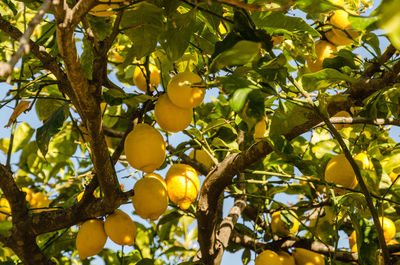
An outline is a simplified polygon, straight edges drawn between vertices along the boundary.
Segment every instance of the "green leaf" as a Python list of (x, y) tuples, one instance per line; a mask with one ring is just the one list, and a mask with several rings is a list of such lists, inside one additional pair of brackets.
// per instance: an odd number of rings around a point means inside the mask
[(382, 9), (381, 18), (380, 25), (381, 23), (381, 28), (387, 32), (390, 40), (393, 45), (398, 49), (400, 49), (400, 14), (399, 3), (397, 0), (393, 0), (391, 1), (383, 1), (382, 4), (384, 4)]
[(11, 235), (12, 223), (13, 222), (6, 221), (2, 221), (4, 222), (0, 222), (0, 234), (5, 236), (9, 236)]
[(232, 108), (235, 112), (240, 113), (242, 110), (247, 100), (248, 95), (255, 89), (251, 88), (240, 88), (242, 89), (237, 89), (232, 96), (229, 101), (229, 103)]
[(275, 112), (271, 119), (270, 136), (278, 135), (282, 135), (288, 133), (292, 129), (298, 125), (302, 124), (308, 120), (308, 114), (312, 111), (291, 102), (284, 102)]
[(14, 16), (17, 15), (18, 11), (15, 6), (13, 2), (9, 0), (2, 0), (2, 2), (6, 4), (10, 9), (13, 12)]
[(257, 42), (254, 42), (245, 40), (241, 40), (236, 43), (232, 48), (221, 53), (214, 59), (210, 66), (210, 73), (214, 73), (221, 69), (225, 67), (243, 65), (248, 63), (252, 61), (258, 54), (261, 44)]
[(20, 123), (14, 135), (13, 147), (12, 151), (13, 153), (16, 152), (24, 147), (28, 143), (32, 136), (35, 130), (31, 128), (29, 124), (25, 122), (21, 122), (23, 123)]
[(0, 141), (0, 150), (4, 152), (6, 154), (8, 153), (8, 149), (10, 144), (10, 139), (8, 138), (1, 138)]
[(353, 28), (360, 30), (364, 30), (368, 29), (371, 31), (376, 29), (375, 23), (379, 20), (379, 16), (361, 17), (363, 16), (351, 16), (351, 15), (347, 18), (349, 18), (349, 21)]
[(91, 43), (86, 37), (83, 40), (83, 51), (81, 57), (81, 62), (84, 74), (87, 79), (92, 80), (93, 66), (94, 56)]
[(133, 57), (135, 57), (139, 59), (153, 52), (156, 47), (159, 35), (163, 26), (163, 10), (156, 6), (152, 4), (146, 2), (142, 2), (142, 3), (135, 5), (133, 9), (126, 10), (123, 15), (120, 26), (122, 31), (130, 38), (133, 43), (131, 49)]
[(155, 260), (153, 259), (145, 258), (141, 260), (137, 263), (135, 264), (138, 265), (154, 265)]
[(109, 106), (107, 107), (103, 116), (103, 122), (105, 126), (111, 128), (119, 121), (121, 113), (122, 113), (122, 105), (115, 105), (113, 106)]
[(88, 18), (91, 28), (92, 29), (95, 36), (101, 41), (102, 41), (111, 34), (113, 26), (113, 23), (111, 23), (112, 19), (111, 18), (107, 18), (95, 16), (88, 16)]
[(175, 221), (180, 219), (183, 215), (181, 212), (177, 211), (173, 211), (169, 213), (162, 216), (160, 220), (158, 221), (158, 225), (161, 225), (170, 222)]
[(54, 112), (47, 122), (41, 127), (36, 130), (36, 139), (37, 145), (43, 156), (45, 156), (48, 150), (49, 146), (50, 139), (57, 133), (60, 131), (64, 121), (65, 121), (67, 115), (68, 109), (66, 106), (62, 106)]
[(300, 17), (293, 17), (287, 16), (280, 12), (254, 12), (251, 16), (255, 24), (259, 27), (267, 30), (272, 33), (276, 30), (284, 29), (293, 32), (297, 31), (302, 32), (306, 32), (310, 33), (314, 37), (319, 37), (320, 35), (319, 33)]
[(320, 15), (320, 13), (326, 12), (331, 10), (335, 10), (338, 8), (335, 6), (327, 0), (299, 0), (297, 1), (296, 2), (296, 6), (301, 10), (311, 15), (311, 14), (316, 16)]
[(340, 70), (341, 67), (347, 66), (353, 69), (357, 69), (359, 67), (355, 64), (361, 60), (357, 57), (357, 56), (350, 51), (345, 49), (343, 49), (338, 52), (334, 58), (326, 58), (323, 62), (323, 68), (331, 68), (335, 69)]
[(327, 88), (334, 84), (340, 83), (342, 81), (346, 81), (352, 84), (355, 80), (353, 77), (349, 76), (338, 71), (334, 69), (324, 69), (315, 73), (307, 74), (303, 75), (302, 80), (303, 88), (309, 92), (318, 90), (322, 90)]
[(379, 38), (373, 33), (372, 34), (371, 32), (366, 34), (362, 37), (362, 41), (371, 46), (379, 57), (381, 55), (380, 44)]
[(195, 28), (196, 9), (194, 9), (189, 12), (182, 14), (177, 13), (176, 15), (169, 19), (168, 24), (168, 28), (165, 34), (165, 42), (161, 43), (162, 47), (166, 50), (168, 57), (173, 61), (179, 59), (184, 53), (189, 44), (190, 39)]

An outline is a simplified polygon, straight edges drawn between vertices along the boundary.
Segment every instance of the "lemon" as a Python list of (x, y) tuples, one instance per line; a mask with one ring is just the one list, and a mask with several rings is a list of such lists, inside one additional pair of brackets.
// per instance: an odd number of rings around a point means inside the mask
[(277, 253), (280, 260), (282, 264), (283, 265), (295, 265), (295, 262), (294, 257), (287, 252), (285, 251), (278, 251)]
[(277, 253), (271, 250), (264, 250), (264, 251), (257, 255), (256, 259), (255, 260), (255, 265), (264, 265), (268, 264), (275, 265), (283, 265)]
[(26, 201), (30, 203), (32, 197), (34, 193), (32, 190), (26, 187), (22, 187), (21, 190), (26, 193), (25, 198)]
[(337, 46), (348, 45), (354, 42), (355, 41), (352, 41), (358, 37), (358, 33), (356, 31), (352, 30), (342, 30), (334, 28), (331, 29), (331, 30), (325, 33), (326, 38), (332, 43), (336, 45)]
[(172, 103), (179, 107), (184, 108), (193, 108), (199, 106), (203, 100), (205, 95), (205, 88), (202, 82), (202, 78), (196, 74), (191, 72), (184, 72), (176, 74), (169, 82), (167, 88), (167, 92), (168, 96)]
[(125, 140), (124, 147), (125, 154), (127, 159), (129, 163), (132, 167), (145, 172), (150, 173), (162, 165), (165, 159), (166, 155), (166, 149), (165, 142), (161, 134), (155, 129), (149, 125), (144, 123), (142, 124), (137, 124), (131, 132), (127, 136)]
[[(340, 111), (336, 113), (333, 117), (351, 117), (350, 113), (349, 113), (346, 111)], [(344, 128), (350, 127), (352, 125), (348, 124), (334, 124), (334, 128), (335, 126), (336, 130), (340, 130)]]
[(171, 132), (178, 132), (184, 130), (191, 123), (193, 114), (193, 108), (182, 108), (177, 106), (171, 102), (166, 93), (160, 96), (155, 105), (154, 114), (155, 112), (155, 118), (160, 127), (166, 131)]
[(103, 221), (95, 219), (91, 219), (84, 222), (81, 226), (78, 232), (76, 239), (76, 246), (78, 251), (79, 257), (82, 260), (95, 255), (99, 253), (103, 249), (107, 239), (107, 236), (104, 230), (104, 225)]
[(167, 189), (168, 195), (171, 201), (178, 205), (183, 211), (189, 208), (192, 202), (196, 200), (199, 190), (199, 185), (200, 187), (198, 176), (196, 170), (190, 166), (185, 164), (174, 164), (168, 171), (166, 177)]
[(326, 41), (322, 40), (320, 40), (315, 43), (315, 50), (317, 57), (317, 59), (314, 63), (309, 55), (307, 58), (307, 65), (309, 69), (312, 73), (322, 70), (322, 67), (324, 59), (333, 57), (333, 53), (336, 52), (336, 47), (330, 43)]
[(396, 233), (396, 227), (394, 223), (391, 219), (384, 217), (379, 217), (379, 221), (382, 227), (384, 236), (386, 242), (390, 242), (394, 237)]
[(358, 154), (354, 157), (354, 158), (358, 165), (359, 165), (360, 169), (369, 170), (373, 170), (374, 168), (372, 161), (371, 161), (366, 153), (367, 152), (362, 152)]
[(297, 265), (325, 265), (325, 261), (323, 256), (322, 255), (312, 251), (306, 249), (300, 248), (296, 248), (291, 252), (294, 257), (296, 264)]
[(11, 213), (11, 210), (9, 202), (6, 198), (5, 199), (4, 197), (0, 199), (0, 211), (3, 212), (5, 213), (1, 213), (0, 214), (0, 222), (6, 220), (8, 216), (7, 214), (3, 214), (6, 213)]
[[(294, 234), (298, 231), (299, 225), (298, 218), (295, 212), (291, 211), (285, 215), (281, 217), (281, 211), (277, 211), (271, 214), (271, 229), (273, 233), (282, 236), (288, 236), (292, 234)], [(286, 222), (286, 223), (281, 219), (285, 218)]]
[[(339, 154), (330, 159), (325, 169), (325, 181), (333, 183), (349, 188), (355, 188), (358, 184), (355, 173), (350, 163), (347, 159), (344, 154)], [(339, 192), (339, 190), (336, 191)]]
[[(48, 208), (51, 202), (51, 200), (49, 200), (47, 196), (40, 192), (39, 192), (32, 194), (30, 202), (30, 204), (32, 208)], [(46, 209), (36, 209), (32, 211), (35, 212), (40, 212), (48, 210)]]
[(132, 198), (132, 203), (137, 214), (144, 219), (156, 220), (164, 213), (167, 208), (168, 204), (168, 196), (165, 181), (160, 181), (161, 177), (157, 174), (151, 173), (139, 180), (135, 183), (134, 190), (135, 194)]
[(329, 22), (334, 26), (341, 29), (351, 28), (351, 25), (348, 18), (348, 14), (346, 11), (342, 10), (335, 10), (333, 15), (330, 17)]
[[(145, 67), (143, 66), (136, 66), (136, 67), (133, 74), (133, 79), (135, 86), (139, 89), (144, 92), (147, 92), (147, 82), (144, 74), (145, 72), (147, 77), (147, 72)], [(149, 68), (150, 74), (149, 78), (150, 86), (150, 91), (153, 91), (159, 86), (160, 82), (160, 72), (156, 66), (152, 64), (149, 64)]]
[(194, 159), (204, 165), (207, 169), (211, 169), (211, 168), (214, 164), (213, 160), (211, 158), (207, 153), (207, 152), (202, 149), (194, 149), (190, 152), (189, 157), (192, 159)]
[(267, 121), (268, 121), (267, 117), (264, 117), (264, 118), (257, 122), (254, 128), (254, 132), (253, 137), (254, 141), (258, 142), (259, 141), (268, 136), (267, 127)]
[(124, 245), (133, 246), (136, 234), (136, 225), (129, 216), (129, 215), (121, 210), (117, 209), (112, 214), (107, 217), (104, 226), (105, 231), (107, 235), (111, 240), (117, 244)]
[[(357, 242), (356, 237), (356, 232), (355, 230), (350, 234), (349, 239), (349, 244), (350, 248), (352, 251), (353, 252), (357, 252), (357, 245), (356, 240)], [(355, 251), (352, 250), (355, 249)]]

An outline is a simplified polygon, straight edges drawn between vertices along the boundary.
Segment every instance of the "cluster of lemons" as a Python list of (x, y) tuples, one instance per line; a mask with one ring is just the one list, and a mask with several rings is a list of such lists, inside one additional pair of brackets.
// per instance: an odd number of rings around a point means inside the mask
[(136, 235), (136, 226), (128, 214), (117, 208), (112, 214), (108, 215), (105, 222), (98, 219), (90, 219), (86, 221), (81, 225), (76, 238), (76, 245), (80, 259), (82, 260), (99, 253), (103, 249), (108, 237), (117, 244), (132, 246)]
[(276, 252), (271, 250), (265, 250), (259, 254), (257, 256), (255, 260), (255, 265), (273, 264), (276, 265), (324, 265), (325, 263), (324, 257), (320, 254), (303, 248), (296, 248), (292, 251), (292, 255), (284, 251), (280, 251)]
[[(325, 33), (326, 40), (318, 40), (315, 44), (315, 50), (317, 58), (314, 62), (309, 56), (307, 59), (307, 65), (309, 69), (312, 73), (320, 71), (323, 67), (323, 63), (324, 59), (333, 57), (333, 53), (337, 51), (336, 46), (340, 46), (352, 44), (359, 35), (357, 31), (353, 30), (350, 22), (348, 18), (349, 14), (345, 10), (339, 9), (334, 11), (332, 15), (329, 19), (329, 23), (332, 27), (329, 31)], [(345, 3), (342, 1), (337, 1), (342, 5)]]
[[(195, 169), (189, 165), (183, 164), (173, 164), (167, 172), (165, 179), (153, 172), (164, 163), (166, 156), (166, 144), (160, 132), (149, 124), (139, 123), (127, 136), (124, 143), (124, 149), (127, 161), (134, 168), (147, 174), (135, 183), (134, 188), (135, 194), (132, 198), (132, 203), (136, 212), (140, 217), (154, 221), (167, 210), (169, 199), (183, 210), (188, 209), (198, 196), (200, 185), (198, 175)], [(160, 96), (155, 104), (155, 113), (156, 121), (163, 130), (170, 132), (178, 132), (185, 129), (191, 122), (194, 108), (202, 103), (205, 93), (205, 89), (200, 76), (190, 72), (185, 72), (175, 75), (169, 82), (166, 93)], [(81, 260), (94, 255), (103, 249), (107, 236), (116, 243), (122, 245), (133, 245), (136, 231), (135, 225), (128, 215), (117, 209), (113, 214), (109, 215), (104, 223), (97, 219), (92, 219), (83, 223), (79, 230), (76, 243)], [(154, 91), (160, 82), (160, 73), (156, 66), (150, 64), (148, 68), (149, 74), (144, 66), (137, 66), (133, 76), (136, 87), (142, 91)], [(212, 159), (202, 150), (196, 150), (190, 154), (207, 167), (212, 167)], [(130, 239), (125, 241), (121, 239)], [(95, 239), (92, 235), (96, 235)]]
[[(47, 196), (40, 192), (34, 192), (30, 189), (26, 187), (22, 187), (24, 188), (20, 189), (26, 193), (26, 197), (25, 198), (33, 212), (39, 212), (48, 210), (48, 208), (51, 202), (51, 200), (49, 200)], [(7, 220), (11, 213), (11, 208), (8, 200), (4, 197), (0, 198), (0, 222)]]

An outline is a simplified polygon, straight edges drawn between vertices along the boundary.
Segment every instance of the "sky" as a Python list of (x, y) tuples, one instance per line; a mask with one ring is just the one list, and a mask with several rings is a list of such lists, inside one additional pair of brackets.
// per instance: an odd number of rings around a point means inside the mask
[[(4, 128), (4, 125), (7, 124), (13, 106), (6, 106), (0, 110), (0, 138), (8, 138), (10, 135), (10, 128)], [(134, 182), (133, 177), (124, 178), (134, 172), (130, 169), (126, 170), (119, 164), (116, 169), (118, 173), (120, 170), (119, 178), (122, 184), (124, 184), (126, 190), (133, 188)], [(18, 122), (26, 121), (35, 129), (41, 126), (42, 122), (37, 119), (34, 109), (33, 110), (18, 117)], [(241, 264), (241, 257), (242, 251), (233, 254), (226, 251), (222, 261), (222, 265)], [(134, 221), (144, 224), (143, 220), (136, 216), (132, 215), (133, 206), (130, 203), (119, 207), (124, 211), (130, 214)], [(177, 133), (169, 138), (173, 146), (189, 138), (181, 133)], [(286, 204), (289, 202), (293, 203), (297, 200), (297, 196), (290, 196), (282, 193), (278, 198), (280, 201)], [(0, 83), (0, 100), (4, 98), (6, 93), (11, 87), (4, 83)], [(209, 102), (212, 98), (217, 96), (218, 90), (215, 88), (207, 91), (205, 102)], [(225, 217), (233, 203), (233, 199), (226, 199), (224, 206), (224, 215)], [(360, 54), (362, 58), (371, 58), (370, 54), (360, 47), (354, 51)], [(113, 249), (120, 250), (120, 246), (116, 245), (109, 238), (105, 247)], [(391, 131), (391, 136), (398, 141), (399, 139), (399, 132), (397, 129)], [(343, 236), (340, 240), (339, 245), (343, 246), (347, 246), (347, 236), (341, 235)], [(12, 155), (12, 163), (14, 164), (18, 163), (18, 159), (20, 152)], [(6, 155), (0, 150), (0, 163), (5, 163), (6, 159)], [(382, 48), (384, 48), (389, 44), (381, 38), (382, 42), (381, 43)], [(92, 264), (104, 264), (100, 259), (96, 259)], [(158, 171), (160, 175), (165, 176), (166, 170)], [(304, 17), (303, 13), (295, 12), (294, 15)], [(252, 253), (252, 261), (248, 264), (253, 265), (254, 263), (254, 253)], [(374, 4), (374, 9), (378, 6), (380, 1), (376, 1)], [(113, 75), (111, 76), (112, 81), (119, 83)], [(125, 248), (125, 253), (129, 252), (132, 248)], [(204, 176), (200, 176), (200, 181), (204, 181)], [(132, 91), (132, 88), (126, 88), (127, 90)], [(16, 169), (15, 165), (12, 169)], [(138, 173), (135, 177), (139, 177)]]

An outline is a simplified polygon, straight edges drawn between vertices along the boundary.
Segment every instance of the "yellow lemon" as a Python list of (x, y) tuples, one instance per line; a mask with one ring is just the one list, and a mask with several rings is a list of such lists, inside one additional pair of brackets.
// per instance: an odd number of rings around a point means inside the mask
[(294, 257), (287, 252), (285, 251), (278, 251), (277, 253), (282, 264), (283, 265), (295, 265), (295, 262)]
[(331, 29), (331, 30), (325, 33), (326, 38), (332, 43), (336, 45), (337, 46), (348, 45), (354, 42), (354, 40), (358, 37), (358, 33), (356, 31), (352, 30), (342, 30), (334, 28)]
[(0, 199), (0, 211), (4, 213), (0, 213), (0, 222), (3, 221), (5, 221), (7, 219), (8, 215), (6, 214), (5, 213), (11, 213), (11, 210), (10, 205), (7, 199), (3, 197), (3, 198)]
[(191, 72), (182, 72), (174, 76), (169, 82), (167, 88), (167, 92), (168, 96), (172, 103), (179, 107), (184, 108), (193, 108), (199, 106), (203, 100), (205, 95), (205, 87), (203, 83), (202, 78), (196, 74)]
[[(333, 117), (353, 117), (346, 111), (340, 111), (336, 113)], [(348, 124), (334, 124), (334, 128), (335, 126), (336, 130), (340, 130), (344, 128), (350, 127), (352, 125)]]
[(296, 264), (297, 265), (325, 265), (325, 261), (323, 256), (322, 255), (312, 251), (306, 249), (300, 248), (296, 248), (291, 252), (294, 257)]
[(168, 204), (168, 196), (165, 181), (159, 181), (163, 178), (157, 174), (151, 173), (143, 178), (137, 181), (134, 186), (134, 190), (135, 194), (132, 198), (132, 203), (137, 214), (144, 219), (156, 220), (164, 213), (167, 208)]
[(160, 127), (166, 131), (171, 132), (178, 132), (184, 130), (191, 123), (193, 114), (193, 108), (182, 108), (177, 106), (171, 102), (167, 94), (162, 94), (159, 98), (155, 104), (155, 108), (154, 111), (156, 120)]
[[(147, 83), (145, 75), (146, 72), (146, 76), (148, 75), (145, 67), (143, 66), (136, 66), (135, 71), (134, 69), (133, 79), (135, 86), (139, 89), (144, 92), (147, 92)], [(159, 86), (160, 82), (160, 72), (156, 66), (152, 64), (149, 64), (149, 68), (150, 74), (149, 78), (150, 86), (150, 91), (153, 91)]]
[(392, 240), (396, 233), (396, 227), (392, 220), (388, 218), (384, 217), (379, 217), (379, 221), (382, 227), (384, 236), (386, 242), (390, 242)]
[[(47, 196), (40, 192), (38, 192), (33, 194), (31, 199), (30, 202), (32, 208), (47, 208), (51, 202), (51, 200), (49, 200)], [(48, 209), (34, 209), (33, 212), (40, 212), (45, 211)]]
[(167, 189), (168, 195), (171, 201), (178, 205), (183, 211), (189, 208), (192, 202), (196, 200), (199, 190), (200, 185), (197, 173), (195, 169), (188, 165), (184, 164), (174, 164), (168, 171), (166, 177)]
[(104, 225), (103, 221), (95, 219), (91, 219), (84, 222), (81, 226), (78, 232), (76, 239), (76, 246), (78, 251), (79, 257), (82, 260), (95, 255), (99, 253), (103, 249), (107, 239), (107, 236), (104, 230)]
[(267, 127), (267, 123), (268, 119), (269, 118), (265, 117), (263, 119), (257, 122), (254, 128), (254, 132), (253, 137), (254, 141), (258, 142), (259, 141), (268, 136)]
[(166, 155), (166, 149), (165, 142), (161, 134), (155, 129), (149, 125), (144, 123), (142, 124), (137, 124), (131, 132), (127, 136), (125, 140), (124, 147), (125, 154), (127, 159), (129, 163), (132, 167), (145, 172), (150, 173), (162, 165), (165, 159)]
[(192, 159), (194, 159), (207, 167), (205, 168), (211, 169), (211, 168), (214, 164), (213, 160), (211, 158), (207, 153), (207, 152), (202, 149), (194, 149), (190, 152), (189, 157)]
[[(350, 234), (349, 239), (349, 244), (350, 248), (352, 251), (353, 252), (357, 252), (356, 232), (355, 230)], [(355, 249), (355, 251), (352, 250)]]
[(342, 10), (335, 10), (333, 15), (330, 17), (329, 22), (334, 26), (341, 29), (351, 28), (351, 25), (348, 18), (348, 14), (346, 11)]
[(271, 250), (264, 250), (264, 251), (257, 255), (257, 256), (255, 260), (255, 265), (263, 265), (267, 264), (276, 265), (283, 265), (277, 253)]
[(104, 226), (105, 231), (107, 235), (111, 240), (117, 244), (122, 245), (126, 245), (133, 246), (136, 234), (136, 225), (129, 216), (129, 215), (121, 210), (117, 209), (112, 214), (107, 217)]
[[(325, 181), (333, 183), (349, 188), (355, 188), (358, 182), (357, 181), (356, 176), (353, 169), (344, 154), (339, 154), (330, 159), (325, 169)], [(340, 193), (337, 189), (336, 191)]]
[(366, 153), (367, 152), (362, 152), (358, 154), (354, 157), (355, 160), (358, 164), (360, 168), (360, 169), (369, 170), (373, 170), (374, 168), (372, 161), (371, 161)]
[(291, 211), (285, 215), (281, 215), (281, 211), (277, 211), (271, 214), (271, 229), (273, 233), (282, 236), (289, 236), (290, 234), (294, 234), (298, 231), (299, 225), (298, 218), (295, 212)]
[(26, 201), (30, 203), (31, 200), (34, 193), (32, 190), (26, 187), (21, 188), (21, 190), (26, 193), (25, 197)]
[(336, 47), (330, 43), (326, 41), (322, 40), (320, 40), (315, 43), (315, 50), (317, 57), (316, 61), (312, 61), (311, 57), (309, 55), (307, 58), (307, 65), (309, 69), (312, 73), (322, 70), (323, 63), (324, 59), (333, 57), (333, 53), (336, 52)]

